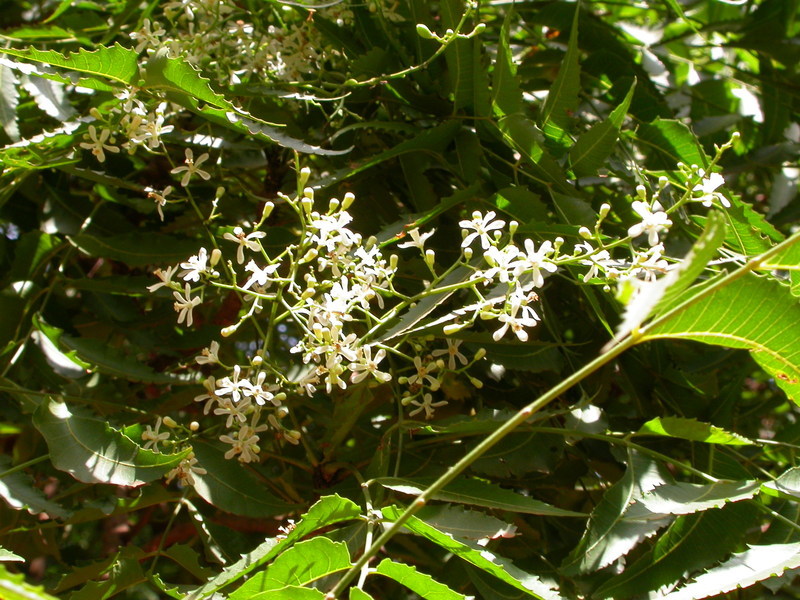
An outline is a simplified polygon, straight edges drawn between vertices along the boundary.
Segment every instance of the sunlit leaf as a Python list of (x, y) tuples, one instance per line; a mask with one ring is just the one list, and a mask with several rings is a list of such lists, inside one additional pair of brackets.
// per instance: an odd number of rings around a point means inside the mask
[(454, 591), (447, 586), (434, 580), (431, 576), (418, 571), (415, 567), (401, 563), (395, 562), (389, 559), (385, 559), (378, 564), (375, 572), (394, 580), (411, 590), (425, 600), (466, 600), (467, 597)]
[(572, 118), (572, 113), (577, 107), (580, 88), (580, 74), (578, 40), (579, 4), (576, 3), (567, 50), (557, 76), (550, 89), (541, 112), (540, 123), (545, 136), (563, 148), (571, 142), (568, 132)]
[(123, 486), (138, 486), (161, 477), (178, 465), (190, 450), (169, 454), (163, 454), (144, 449), (132, 440), (113, 428), (105, 421), (74, 412), (64, 403), (51, 400), (42, 403), (34, 414), (33, 422), (44, 438), (50, 450), (50, 458), (55, 467), (86, 483), (105, 483)]
[(696, 420), (682, 417), (656, 417), (646, 423), (637, 431), (636, 435), (647, 435), (664, 436), (715, 444), (738, 445), (750, 445), (755, 443), (742, 436), (707, 423), (700, 422)]
[(41, 586), (35, 586), (27, 583), (22, 574), (13, 574), (8, 572), (3, 564), (0, 562), (0, 595), (6, 600), (57, 600), (55, 597), (45, 592)]

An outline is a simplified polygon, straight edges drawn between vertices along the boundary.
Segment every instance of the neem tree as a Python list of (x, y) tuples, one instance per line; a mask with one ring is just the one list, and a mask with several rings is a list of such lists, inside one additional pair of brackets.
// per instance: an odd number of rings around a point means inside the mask
[(620, 3), (411, 1), (325, 2), (201, 0), (95, 3), (66, 2), (16, 2), (4, 10), (0, 70), (1, 135), (0, 432), (6, 454), (0, 467), (0, 589), (4, 598), (384, 598), (703, 598), (721, 595), (797, 597), (793, 569), (800, 567), (800, 476), (796, 464), (800, 386), (800, 249), (791, 224), (797, 217), (797, 1)]

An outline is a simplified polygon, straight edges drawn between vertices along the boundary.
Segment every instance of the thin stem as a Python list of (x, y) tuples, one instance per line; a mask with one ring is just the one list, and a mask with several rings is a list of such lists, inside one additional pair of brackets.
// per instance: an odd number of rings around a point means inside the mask
[(0, 473), (0, 479), (18, 472), (24, 470), (29, 467), (45, 461), (50, 458), (50, 454), (46, 454), (39, 457), (30, 460), (20, 464)]

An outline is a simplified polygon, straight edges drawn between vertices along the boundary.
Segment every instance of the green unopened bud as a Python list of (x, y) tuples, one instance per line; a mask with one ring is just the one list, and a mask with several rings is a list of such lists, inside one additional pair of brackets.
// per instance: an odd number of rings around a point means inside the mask
[(395, 254), (391, 254), (389, 258), (389, 264), (390, 268), (392, 271), (396, 271), (398, 267), (399, 261), (399, 256)]
[[(285, 400), (287, 396), (285, 392), (281, 392), (279, 393), (274, 395), (272, 401), (277, 404), (281, 404)], [(288, 413), (288, 409), (286, 412)]]
[(453, 323), (443, 327), (443, 333), (446, 335), (451, 335), (459, 331), (468, 326), (468, 324), (458, 323)]
[(519, 224), (516, 220), (511, 220), (509, 223), (509, 233), (512, 237), (515, 234), (518, 228)]
[(565, 240), (562, 237), (558, 236), (560, 237), (556, 237), (553, 243), (554, 249), (556, 253), (557, 254), (563, 244)]
[(470, 260), (473, 256), (473, 249), (470, 247), (466, 247), (463, 251), (464, 256), (466, 260)]
[(369, 237), (368, 237), (364, 244), (364, 248), (367, 250), (371, 250), (370, 249), (377, 244), (377, 238), (373, 235)]
[(298, 174), (298, 188), (300, 189), (305, 188), (306, 184), (310, 177), (311, 173), (311, 169), (308, 167), (303, 167)]
[(418, 35), (424, 39), (438, 39), (425, 24), (416, 24), (416, 31)]
[(347, 192), (344, 196), (342, 200), (342, 210), (348, 210), (350, 206), (351, 206), (355, 199), (355, 195), (351, 192)]
[(636, 188), (636, 193), (639, 198), (644, 202), (647, 198), (647, 189), (642, 185), (637, 185)]
[(174, 428), (178, 426), (177, 422), (171, 417), (169, 416), (165, 416), (167, 417), (163, 417), (162, 421), (165, 426), (172, 428)]
[(592, 232), (587, 227), (583, 226), (579, 228), (579, 235), (584, 239), (588, 239), (586, 240), (592, 239)]
[(212, 267), (216, 265), (222, 257), (222, 253), (220, 249), (218, 248), (214, 248), (211, 253), (210, 260), (210, 264)]
[(264, 205), (262, 212), (261, 220), (262, 222), (268, 218), (273, 211), (275, 206), (273, 202), (267, 201)]
[(220, 332), (223, 337), (228, 337), (231, 335), (238, 329), (239, 323), (223, 328)]
[(276, 409), (275, 412), (278, 418), (284, 418), (289, 415), (289, 410), (287, 407), (281, 406)]
[(474, 358), (475, 362), (482, 359), (486, 356), (487, 352), (485, 348), (479, 348), (479, 350), (475, 353)]
[(333, 198), (329, 201), (329, 212), (332, 213), (336, 212), (336, 211), (340, 205), (339, 199)]
[(599, 219), (602, 220), (606, 218), (609, 213), (611, 209), (611, 205), (608, 203), (603, 203), (600, 208), (599, 211)]
[(318, 251), (312, 248), (307, 251), (304, 256), (300, 259), (299, 263), (304, 264), (309, 262), (315, 259), (318, 255)]
[(254, 366), (260, 366), (263, 362), (263, 357), (259, 355), (255, 355), (251, 360), (251, 364)]
[(197, 432), (200, 428), (200, 424), (196, 421), (192, 421), (189, 425), (189, 430), (193, 432)]
[(216, 188), (215, 195), (215, 200), (219, 200), (225, 193), (225, 188), (221, 186), (220, 186)]
[(660, 176), (658, 180), (658, 188), (659, 190), (663, 190), (669, 183), (669, 179), (665, 176)]
[(102, 122), (103, 118), (103, 117), (99, 110), (95, 107), (92, 107), (89, 111), (90, 115), (96, 119)]
[(478, 23), (473, 30), (472, 35), (476, 35), (481, 33), (482, 32), (486, 29), (486, 24), (484, 23)]
[(470, 382), (475, 388), (480, 389), (484, 386), (483, 382), (476, 378), (470, 376), (469, 379)]
[(304, 211), (307, 215), (311, 213), (313, 208), (313, 198), (304, 197), (299, 201)]

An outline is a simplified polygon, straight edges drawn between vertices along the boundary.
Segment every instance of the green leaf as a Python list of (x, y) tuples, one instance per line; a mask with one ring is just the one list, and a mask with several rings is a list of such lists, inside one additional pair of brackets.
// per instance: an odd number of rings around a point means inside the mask
[(607, 581), (593, 593), (591, 597), (604, 598), (627, 598), (642, 595), (675, 582), (696, 570), (707, 566), (724, 557), (737, 546), (757, 515), (757, 509), (751, 505), (741, 503), (728, 505), (721, 509), (714, 509), (695, 514), (679, 517), (656, 542), (654, 546), (621, 573)]
[[(518, 513), (533, 514), (548, 516), (569, 516), (573, 517), (586, 516), (582, 513), (561, 509), (556, 507), (479, 479), (458, 479), (434, 495), (433, 499)], [(385, 487), (401, 493), (417, 495), (423, 492), (433, 480), (424, 479), (392, 478), (381, 478), (374, 481)]]
[(516, 13), (512, 5), (506, 14), (500, 33), (497, 49), (497, 56), (493, 72), (492, 83), (492, 99), (495, 115), (499, 116), (523, 112), (523, 98), (517, 75), (517, 70), (510, 47), (510, 30), (512, 23), (516, 18)]
[(79, 590), (70, 594), (70, 600), (95, 600), (109, 597), (146, 581), (147, 577), (142, 569), (141, 562), (144, 558), (144, 552), (140, 549), (133, 546), (125, 546), (113, 559), (111, 564), (105, 572), (102, 581), (91, 581)]
[(617, 328), (613, 343), (639, 328), (647, 318), (671, 310), (679, 301), (680, 297), (706, 268), (709, 261), (714, 257), (724, 238), (725, 230), (724, 217), (716, 211), (709, 214), (704, 231), (678, 266), (656, 281), (649, 282), (627, 306), (622, 321)]
[(0, 456), (0, 495), (11, 508), (17, 510), (26, 510), (32, 514), (40, 514), (44, 513), (52, 517), (66, 519), (71, 513), (60, 505), (47, 499), (43, 491), (34, 486), (34, 481), (28, 474), (23, 471), (6, 474), (4, 473), (12, 467), (10, 456)]
[(760, 483), (755, 481), (739, 481), (735, 482), (718, 482), (710, 484), (696, 484), (681, 482), (660, 486), (642, 496), (638, 501), (654, 514), (665, 514), (682, 515), (714, 508), (718, 508), (729, 502), (735, 502), (752, 498), (760, 488)]
[(284, 550), (313, 531), (341, 522), (360, 518), (361, 512), (358, 506), (351, 501), (336, 495), (323, 497), (314, 504), (285, 537), (269, 539), (234, 563), (226, 567), (221, 573), (187, 596), (187, 600), (196, 600), (208, 597), (218, 590), (268, 562)]
[(296, 507), (274, 496), (252, 471), (235, 459), (229, 460), (224, 457), (224, 451), (215, 445), (204, 441), (196, 440), (193, 444), (193, 450), (200, 466), (207, 470), (207, 474), (194, 474), (195, 489), (202, 498), (214, 506), (227, 512), (243, 516), (258, 518), (269, 517), (290, 512)]
[[(516, 567), (508, 560), (498, 556), (486, 549), (473, 547), (455, 539), (449, 534), (440, 531), (429, 525), (422, 520), (412, 516), (403, 526), (409, 530), (428, 539), (458, 557), (493, 575), (502, 581), (532, 596), (546, 600), (553, 600), (562, 598), (557, 591), (543, 582), (539, 578)], [(393, 505), (382, 509), (383, 516), (392, 521), (396, 520), (403, 512)]]
[(39, 347), (48, 363), (53, 369), (58, 374), (71, 379), (78, 379), (89, 373), (91, 365), (79, 359), (74, 351), (63, 352), (58, 346), (63, 331), (44, 322), (39, 315), (34, 315), (32, 321), (35, 329), (31, 334), (31, 338)]
[(288, 586), (304, 586), (321, 578), (350, 568), (351, 564), (347, 544), (334, 542), (327, 538), (320, 536), (298, 543), (278, 556), (266, 570), (255, 574), (239, 588), (227, 597), (231, 600), (259, 600), (272, 597), (264, 593), (272, 590), (279, 590)]
[(726, 593), (739, 588), (745, 588), (757, 582), (779, 575), (785, 570), (800, 567), (800, 543), (751, 546), (747, 551), (735, 554), (727, 561), (699, 576), (692, 582), (669, 595), (670, 600), (695, 600)]
[(137, 267), (166, 263), (173, 264), (184, 261), (193, 253), (197, 252), (198, 243), (193, 240), (183, 239), (161, 234), (137, 232), (108, 237), (98, 237), (87, 234), (79, 234), (70, 238), (73, 245), (83, 252), (94, 257), (101, 257), (122, 262), (130, 266)]
[(606, 158), (610, 155), (619, 136), (620, 129), (633, 97), (636, 84), (635, 79), (621, 104), (613, 110), (609, 117), (603, 121), (596, 124), (590, 129), (581, 135), (569, 151), (569, 159), (572, 170), (577, 177), (583, 177), (596, 175), (598, 170), (603, 166)]
[(654, 520), (645, 515), (641, 518), (625, 520), (626, 512), (631, 505), (647, 491), (665, 482), (654, 462), (629, 452), (628, 466), (622, 478), (609, 488), (592, 512), (585, 532), (577, 546), (564, 561), (561, 567), (562, 572), (569, 575), (594, 571), (602, 568), (626, 553), (642, 539), (652, 534), (660, 527), (667, 524), (662, 520)]
[(71, 351), (66, 355), (90, 365), (92, 369), (105, 374), (129, 380), (150, 383), (175, 384), (187, 384), (196, 383), (196, 378), (192, 375), (175, 375), (167, 373), (159, 373), (137, 358), (110, 347), (102, 340), (74, 337), (64, 334), (59, 337), (59, 344)]
[(705, 294), (699, 299), (690, 299), (685, 307), (680, 309), (674, 317), (645, 330), (643, 341), (662, 338), (689, 339), (706, 343), (734, 348), (747, 348), (757, 362), (770, 374), (790, 398), (800, 403), (800, 345), (796, 344), (800, 336), (800, 305), (785, 286), (770, 278), (749, 274)]
[(50, 458), (55, 467), (70, 474), (80, 481), (87, 483), (106, 483), (124, 486), (138, 486), (160, 478), (179, 464), (190, 453), (189, 449), (173, 454), (162, 454), (143, 449), (132, 440), (112, 427), (105, 421), (79, 414), (73, 414), (65, 403), (50, 400), (42, 402), (33, 415), (33, 422), (44, 438), (50, 450)]
[(24, 558), (0, 546), (0, 563), (5, 562), (25, 562)]
[(477, 543), (481, 540), (486, 541), (503, 537), (513, 537), (517, 528), (504, 521), (479, 511), (468, 510), (462, 507), (448, 504), (442, 504), (433, 506), (425, 506), (416, 513), (417, 517), (436, 529), (468, 544)]
[(548, 218), (546, 205), (541, 201), (541, 197), (524, 187), (518, 186), (504, 188), (498, 191), (490, 201), (493, 204), (499, 209), (507, 213), (524, 224), (533, 221), (545, 222)]
[(349, 600), (374, 600), (373, 597), (368, 594), (359, 588), (355, 587), (351, 587), (349, 591)]
[(687, 125), (680, 121), (658, 118), (651, 123), (641, 125), (635, 134), (635, 138), (637, 142), (648, 157), (647, 166), (653, 169), (675, 170), (678, 162), (682, 162), (687, 165), (695, 164), (705, 168), (709, 161), (697, 139)]
[(200, 580), (206, 579), (213, 574), (213, 570), (209, 568), (200, 565), (200, 556), (196, 550), (185, 544), (174, 544), (162, 552), (163, 555), (169, 558), (195, 577)]
[(434, 580), (431, 576), (420, 572), (413, 566), (395, 562), (389, 559), (383, 559), (374, 572), (392, 579), (403, 585), (425, 600), (467, 600), (467, 597), (454, 591), (447, 586)]
[(41, 586), (34, 586), (26, 583), (23, 574), (13, 574), (8, 572), (3, 564), (0, 564), (0, 596), (5, 600), (59, 600), (45, 592)]
[(25, 50), (6, 48), (0, 48), (0, 52), (23, 59), (66, 69), (91, 76), (87, 82), (85, 78), (79, 78), (71, 83), (87, 87), (93, 77), (103, 77), (124, 85), (135, 85), (137, 81), (139, 72), (138, 65), (138, 55), (133, 49), (125, 48), (118, 44), (109, 47), (99, 46), (94, 52), (82, 48), (65, 56), (53, 50), (41, 51), (32, 47)]
[(247, 597), (256, 600), (323, 600), (327, 597), (323, 592), (314, 588), (310, 588), (297, 586), (287, 586), (280, 589), (269, 590), (254, 594)]
[(763, 483), (762, 490), (769, 495), (788, 497), (794, 499), (800, 500), (800, 467), (794, 467), (786, 471), (773, 481)]
[(736, 433), (727, 431), (713, 425), (682, 417), (657, 417), (645, 423), (634, 435), (650, 435), (663, 436), (714, 444), (737, 445), (752, 445), (754, 442)]
[(572, 119), (571, 113), (578, 107), (578, 95), (580, 91), (580, 74), (578, 40), (579, 4), (576, 4), (567, 50), (557, 76), (551, 87), (544, 104), (540, 119), (540, 123), (545, 136), (562, 148), (572, 143), (568, 133)]
[[(471, 113), (477, 116), (488, 116), (490, 105), (488, 78), (485, 67), (482, 62), (482, 46), (479, 37), (473, 37), (469, 39), (458, 39), (451, 43), (445, 52), (454, 98), (454, 112), (463, 109), (470, 109)], [(443, 27), (454, 29), (458, 24), (466, 7), (463, 0), (443, 0), (440, 5)]]

